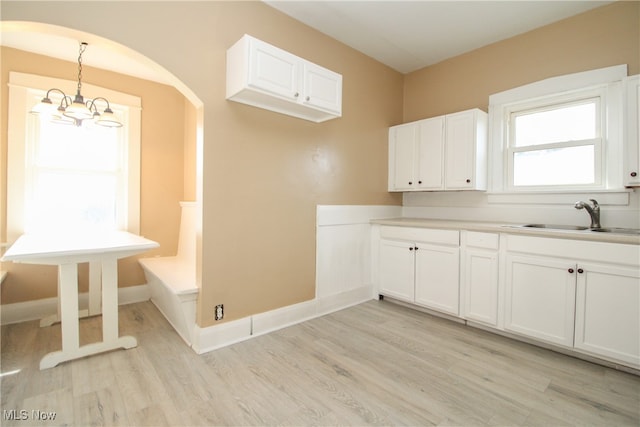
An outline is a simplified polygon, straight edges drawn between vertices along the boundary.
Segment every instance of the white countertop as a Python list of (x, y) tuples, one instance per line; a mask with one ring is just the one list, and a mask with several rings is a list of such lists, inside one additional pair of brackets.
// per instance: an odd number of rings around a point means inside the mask
[(487, 232), (498, 232), (543, 237), (618, 243), (640, 245), (640, 235), (631, 235), (618, 233), (602, 232), (596, 232), (585, 230), (567, 230), (535, 228), (522, 227), (523, 223), (503, 223), (472, 221), (442, 220), (418, 218), (390, 218), (388, 219), (375, 219), (371, 221), (372, 224), (407, 227), (452, 229)]

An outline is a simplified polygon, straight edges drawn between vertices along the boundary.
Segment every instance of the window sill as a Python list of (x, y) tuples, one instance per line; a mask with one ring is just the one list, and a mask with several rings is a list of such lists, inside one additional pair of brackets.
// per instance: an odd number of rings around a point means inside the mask
[(634, 189), (622, 189), (613, 190), (573, 191), (550, 191), (546, 192), (542, 191), (528, 192), (487, 192), (488, 204), (520, 204), (543, 205), (563, 205), (575, 203), (577, 201), (592, 198), (596, 199), (600, 205), (610, 205), (625, 206), (629, 205), (630, 199), (630, 194)]

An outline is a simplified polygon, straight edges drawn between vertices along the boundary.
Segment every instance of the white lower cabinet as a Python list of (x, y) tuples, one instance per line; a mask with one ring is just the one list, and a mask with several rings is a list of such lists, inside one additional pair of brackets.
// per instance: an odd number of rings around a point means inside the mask
[(419, 243), (414, 251), (415, 259), (415, 303), (442, 312), (458, 316), (459, 312), (459, 248), (447, 246)]
[(575, 298), (575, 264), (548, 258), (507, 254), (507, 271), (505, 295), (505, 329), (555, 344), (569, 347), (573, 347)]
[(640, 369), (640, 246), (633, 245), (518, 236), (508, 236), (508, 246), (505, 259), (506, 263), (504, 318), (504, 329), (539, 340), (570, 348), (576, 351)]
[(634, 368), (640, 369), (640, 245), (635, 245), (529, 236), (515, 234), (418, 228), (417, 227), (380, 226), (375, 242), (377, 246), (376, 273), (379, 294), (424, 307), (537, 341), (552, 344), (569, 350)]
[(461, 316), (469, 320), (482, 323), (494, 327), (498, 326), (498, 289), (499, 235), (494, 233), (487, 233), (463, 231), (461, 235), (462, 251), (461, 260)]
[(380, 243), (379, 268), (379, 293), (408, 302), (413, 302), (415, 294), (415, 260), (413, 254), (414, 243), (382, 239)]
[(578, 267), (576, 302), (575, 331), (575, 348), (593, 354), (626, 362), (637, 367), (640, 366), (640, 273), (638, 269), (591, 263), (580, 263)]
[(397, 227), (381, 227), (380, 234), (378, 269), (379, 284), (378, 289), (380, 295), (392, 297), (404, 301), (417, 304), (438, 311), (455, 315), (459, 314), (459, 232), (455, 230), (440, 230)]

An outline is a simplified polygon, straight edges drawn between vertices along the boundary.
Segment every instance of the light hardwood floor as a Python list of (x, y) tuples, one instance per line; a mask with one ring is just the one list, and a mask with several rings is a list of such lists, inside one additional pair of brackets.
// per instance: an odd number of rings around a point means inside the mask
[[(39, 328), (35, 321), (1, 327), (1, 372), (2, 426), (53, 425), (97, 426), (102, 425), (145, 426), (237, 425), (505, 425), (555, 425), (640, 426), (640, 377), (586, 362), (424, 314), (389, 302), (373, 301), (203, 355), (197, 355), (184, 344), (150, 301), (120, 307), (120, 332), (138, 337), (138, 348), (116, 351), (71, 362), (40, 372), (38, 362), (45, 353), (60, 349), (60, 327)], [(81, 324), (83, 343), (101, 336), (100, 318), (84, 319)], [(32, 410), (57, 413), (54, 421), (34, 421)], [(24, 410), (28, 420), (6, 420), (11, 410)]]

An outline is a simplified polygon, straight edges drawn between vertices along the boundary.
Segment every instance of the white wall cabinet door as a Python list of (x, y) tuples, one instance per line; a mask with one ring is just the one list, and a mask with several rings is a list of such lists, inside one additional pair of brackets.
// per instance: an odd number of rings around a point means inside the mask
[(636, 269), (598, 264), (578, 263), (575, 327), (575, 347), (592, 354), (607, 357), (626, 362), (636, 367), (640, 367), (640, 271)]
[(517, 333), (562, 346), (573, 347), (574, 331), (575, 298), (576, 276), (576, 264), (550, 258), (506, 254), (506, 261), (505, 318), (505, 329)]
[(419, 137), (417, 141), (416, 163), (415, 168), (417, 172), (416, 177), (416, 185), (414, 189), (423, 191), (426, 190), (439, 190), (444, 189), (444, 176), (443, 171), (444, 163), (444, 117), (438, 117), (418, 122), (419, 130)]
[(409, 191), (413, 189), (415, 185), (416, 146), (419, 135), (419, 127), (413, 124), (407, 124), (390, 128), (389, 135), (389, 158), (392, 159), (389, 168), (389, 191)]
[(299, 89), (300, 63), (299, 58), (280, 49), (276, 48), (271, 45), (252, 40), (249, 46), (249, 60), (248, 85), (254, 88), (269, 92), (274, 95), (293, 100), (295, 99)]
[(486, 190), (487, 160), (487, 127), (486, 114), (479, 110), (475, 109), (453, 114), (447, 115), (445, 124), (446, 132), (446, 162), (445, 175), (446, 189), (453, 190)]
[(625, 113), (626, 122), (624, 139), (626, 148), (625, 165), (625, 181), (627, 186), (640, 186), (640, 75), (635, 75), (625, 79), (626, 115)]
[(341, 114), (342, 96), (342, 76), (325, 68), (321, 67), (309, 62), (303, 62), (303, 79), (304, 83), (301, 100), (304, 104), (317, 108), (333, 112), (339, 115)]
[(414, 266), (415, 262), (414, 253), (414, 244), (409, 242), (381, 239), (379, 249), (379, 293), (408, 302), (413, 302), (415, 297), (414, 288)]
[(415, 303), (446, 313), (455, 315), (459, 315), (459, 248), (421, 243), (417, 243), (415, 253)]

